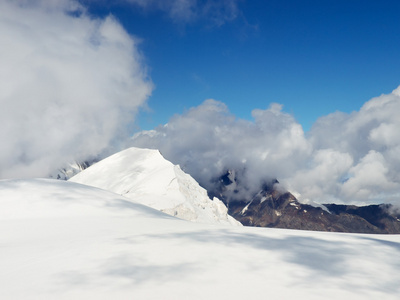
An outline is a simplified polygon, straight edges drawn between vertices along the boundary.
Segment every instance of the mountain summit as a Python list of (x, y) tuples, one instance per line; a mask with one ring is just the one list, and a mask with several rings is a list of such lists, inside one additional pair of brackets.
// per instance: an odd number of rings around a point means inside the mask
[(216, 198), (210, 199), (204, 189), (189, 175), (182, 171), (178, 165), (174, 165), (165, 159), (158, 150), (134, 148), (129, 148), (113, 155), (93, 165), (74, 176), (69, 181), (96, 187), (111, 191), (173, 216), (190, 221), (205, 223), (218, 223), (234, 225), (241, 225), (235, 219), (228, 215), (227, 209), (223, 202)]

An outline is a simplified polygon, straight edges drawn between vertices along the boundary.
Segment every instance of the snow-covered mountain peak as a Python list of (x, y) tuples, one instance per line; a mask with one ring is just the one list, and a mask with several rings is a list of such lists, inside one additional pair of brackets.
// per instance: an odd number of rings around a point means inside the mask
[(199, 185), (191, 176), (182, 171), (180, 167), (166, 160), (158, 150), (135, 148), (129, 148), (113, 155), (93, 165), (71, 178), (70, 181), (97, 187), (114, 192), (179, 218), (192, 221), (206, 223), (217, 223), (238, 225), (241, 224), (228, 215), (226, 206), (218, 198), (209, 199), (206, 190)]

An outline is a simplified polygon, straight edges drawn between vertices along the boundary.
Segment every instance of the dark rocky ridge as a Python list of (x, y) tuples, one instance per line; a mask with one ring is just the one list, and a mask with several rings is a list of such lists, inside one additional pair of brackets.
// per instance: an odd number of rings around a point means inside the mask
[(394, 211), (390, 205), (386, 204), (364, 206), (325, 204), (326, 210), (322, 208), (300, 203), (290, 192), (281, 192), (275, 189), (274, 184), (278, 182), (274, 179), (268, 183), (264, 184), (260, 192), (250, 201), (237, 200), (233, 201), (224, 193), (229, 185), (233, 183), (225, 174), (220, 179), (214, 190), (208, 193), (211, 197), (215, 196), (219, 198), (227, 205), (229, 214), (246, 226), (295, 229), (321, 231), (363, 233), (388, 234), (396, 234), (400, 233), (400, 213)]

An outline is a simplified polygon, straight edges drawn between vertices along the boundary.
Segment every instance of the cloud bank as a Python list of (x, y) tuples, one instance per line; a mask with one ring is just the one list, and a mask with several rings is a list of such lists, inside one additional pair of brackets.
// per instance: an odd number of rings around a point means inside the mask
[(400, 204), (400, 119), (397, 114), (400, 110), (400, 86), (390, 94), (371, 99), (359, 111), (348, 114), (337, 112), (321, 118), (316, 122), (309, 133), (305, 135), (300, 124), (290, 115), (282, 111), (282, 106), (274, 103), (266, 110), (255, 109), (252, 113), (254, 120), (250, 121), (235, 118), (229, 111), (226, 105), (214, 100), (209, 100), (181, 115), (174, 116), (166, 126), (161, 126), (152, 131), (140, 133), (133, 137), (131, 144), (142, 147), (158, 148), (167, 159), (179, 164), (206, 188), (212, 188), (216, 176), (224, 174), (228, 169), (240, 171), (242, 184), (247, 187), (237, 197), (249, 200), (253, 194), (257, 192), (265, 179), (277, 178), (283, 186), (298, 195), (300, 200), (304, 202), (366, 204), (388, 202)]
[(1, 109), (0, 114), (1, 125), (0, 136), (2, 143), (0, 150), (0, 178), (15, 177), (45, 176), (59, 166), (74, 159), (82, 159), (102, 151), (122, 135), (139, 107), (144, 104), (152, 89), (152, 85), (147, 78), (135, 40), (129, 36), (116, 20), (111, 17), (103, 19), (92, 19), (85, 14), (85, 8), (75, 1), (21, 1), (0, 1), (0, 79), (1, 83), (0, 96)]

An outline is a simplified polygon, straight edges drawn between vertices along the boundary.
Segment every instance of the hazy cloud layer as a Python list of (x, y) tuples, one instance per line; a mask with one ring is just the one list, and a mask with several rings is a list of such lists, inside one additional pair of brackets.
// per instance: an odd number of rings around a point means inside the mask
[(1, 109), (0, 114), (1, 125), (0, 136), (2, 143), (0, 150), (0, 178), (20, 176), (45, 176), (63, 163), (76, 159), (81, 159), (99, 152), (124, 133), (126, 127), (131, 122), (138, 107), (144, 103), (151, 91), (152, 86), (147, 79), (135, 42), (111, 16), (103, 20), (89, 18), (81, 5), (74, 1), (0, 1), (0, 79), (1, 83), (0, 96)]
[(205, 19), (211, 22), (213, 25), (220, 26), (227, 22), (234, 20), (238, 15), (239, 12), (238, 5), (239, 0), (123, 0), (129, 3), (139, 6), (146, 10), (160, 10), (165, 12), (175, 22), (191, 23), (201, 19)]
[(319, 119), (306, 137), (301, 127), (290, 114), (282, 112), (280, 104), (272, 104), (268, 110), (253, 110), (254, 121), (248, 121), (235, 118), (221, 102), (209, 100), (181, 115), (174, 116), (166, 126), (161, 126), (153, 131), (140, 133), (134, 137), (133, 144), (144, 147), (159, 148), (166, 158), (179, 164), (205, 186), (211, 188), (213, 178), (229, 169), (241, 170), (244, 174), (242, 180), (247, 186), (249, 190), (238, 196), (247, 198), (259, 189), (262, 179), (276, 178), (288, 189), (299, 194), (302, 201), (313, 201), (321, 203), (342, 202), (361, 204), (389, 202), (400, 202), (400, 119), (397, 115), (400, 111), (400, 87), (392, 93), (375, 98), (369, 101), (358, 111), (351, 114), (335, 113)]

